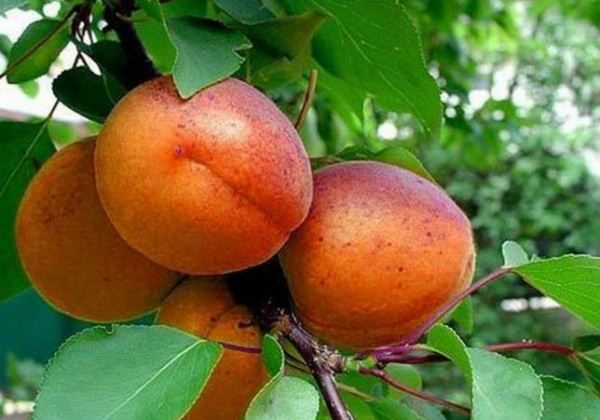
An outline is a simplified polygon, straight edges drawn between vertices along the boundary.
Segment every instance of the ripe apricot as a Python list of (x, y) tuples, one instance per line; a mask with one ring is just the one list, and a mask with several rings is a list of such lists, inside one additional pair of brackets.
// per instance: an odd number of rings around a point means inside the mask
[(177, 274), (154, 263), (127, 245), (110, 223), (101, 205), (95, 188), (94, 163), (95, 140), (83, 140), (67, 147), (58, 152), (43, 166), (30, 183), (19, 208), (16, 225), (16, 242), (22, 264), (33, 285), (48, 302), (59, 310), (80, 319), (102, 322), (109, 322), (133, 318), (155, 309), (173, 287), (178, 278)]
[(101, 200), (113, 224), (127, 242), (153, 260), (172, 269), (192, 274), (219, 274), (238, 270), (259, 264), (275, 254), (307, 214), (312, 196), (312, 182), (309, 161), (294, 127), (268, 98), (252, 87), (239, 80), (228, 79), (203, 90), (188, 100), (179, 98), (171, 78), (162, 77), (143, 84), (128, 94), (113, 110), (100, 133), (96, 155), (97, 184)]
[(268, 380), (268, 374), (263, 364), (259, 351), (261, 343), (261, 335), (258, 326), (254, 323), (252, 315), (246, 307), (235, 303), (224, 280), (216, 277), (197, 277), (189, 280), (178, 286), (165, 302), (159, 311), (157, 322), (181, 329), (201, 338), (257, 350), (253, 353), (229, 348), (225, 348), (221, 357), (202, 393), (185, 418), (189, 420), (229, 420), (242, 419), (253, 397)]
[(434, 312), (467, 286), (471, 279), (475, 255), (470, 223), (458, 206), (436, 185), (408, 171), (391, 165), (374, 162), (349, 162), (331, 166), (317, 172), (314, 179), (314, 200), (307, 219), (293, 235), (280, 254), (280, 260), (288, 281), (297, 314), (307, 329), (328, 343), (347, 348), (361, 349), (386, 345), (400, 341), (421, 325)]

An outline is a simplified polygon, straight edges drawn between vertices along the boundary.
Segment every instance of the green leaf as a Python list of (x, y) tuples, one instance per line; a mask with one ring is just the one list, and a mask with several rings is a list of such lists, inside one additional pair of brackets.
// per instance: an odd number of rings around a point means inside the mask
[(453, 362), (463, 373), (470, 382), (471, 380), (472, 371), (470, 358), (466, 347), (456, 332), (446, 325), (438, 324), (431, 329), (427, 336), (427, 345), (435, 351), (445, 356)]
[(170, 39), (166, 28), (164, 22), (160, 22), (155, 20), (146, 19), (146, 20), (135, 22), (134, 26), (146, 50), (156, 67), (163, 73), (171, 73), (176, 57), (177, 51)]
[(190, 408), (208, 380), (221, 354), (221, 346), (215, 343), (206, 342), (172, 328), (161, 326), (137, 326), (115, 325), (111, 331), (103, 327), (90, 328), (70, 338), (59, 350), (47, 366), (34, 414), (34, 419), (90, 419), (94, 418), (111, 419), (151, 418), (178, 419)]
[(177, 53), (173, 69), (174, 80), (180, 94), (184, 98), (188, 98), (203, 88), (232, 75), (240, 66), (244, 59), (236, 51), (252, 47), (250, 43), (240, 32), (229, 29), (214, 21), (192, 17), (171, 18), (166, 21), (167, 28)]
[(457, 323), (459, 328), (466, 334), (471, 334), (473, 331), (473, 301), (470, 296), (469, 296), (460, 303), (452, 313), (452, 319)]
[(445, 325), (436, 325), (428, 335), (427, 346), (452, 360), (459, 368), (467, 378), (471, 386), (473, 413), (473, 419), (498, 419), (498, 413), (510, 413), (510, 418), (536, 419), (540, 417), (542, 410), (542, 388), (541, 381), (530, 366), (523, 362), (513, 359), (506, 358), (497, 354), (474, 348), (466, 348), (456, 333)]
[(469, 296), (461, 302), (453, 311), (451, 316), (453, 320), (457, 323), (459, 327), (463, 332), (467, 334), (471, 334), (473, 330), (474, 321), (473, 316), (473, 305), (472, 300)]
[(521, 246), (517, 242), (511, 241), (505, 241), (502, 246), (502, 252), (504, 260), (504, 267), (516, 267), (525, 264), (529, 262), (529, 258), (527, 254)]
[(269, 419), (273, 420), (282, 419), (311, 419), (316, 417), (319, 407), (319, 395), (311, 384), (301, 379), (283, 376), (285, 359), (282, 347), (274, 337), (266, 335), (263, 340), (262, 356), (266, 367), (272, 377), (257, 394), (252, 401), (246, 414), (246, 420), (261, 419)]
[(30, 98), (35, 98), (39, 92), (39, 84), (34, 80), (29, 80), (29, 81), (21, 83), (18, 85), (22, 92)]
[(85, 53), (89, 55), (96, 63), (104, 74), (110, 75), (124, 87), (130, 89), (136, 86), (136, 82), (132, 74), (129, 62), (121, 45), (119, 42), (108, 40), (102, 40), (91, 45), (82, 44)]
[(2, 14), (12, 9), (17, 8), (23, 6), (27, 4), (27, 0), (0, 0), (0, 14)]
[(250, 79), (253, 84), (272, 89), (299, 79), (310, 62), (311, 51), (310, 46), (311, 39), (326, 17), (323, 13), (313, 12), (308, 12), (304, 14), (286, 17), (255, 25), (246, 26), (242, 25), (238, 28), (250, 39), (253, 47), (249, 52), (248, 60)]
[(592, 420), (597, 419), (600, 415), (600, 399), (587, 389), (578, 384), (550, 376), (541, 376), (544, 392), (544, 403), (543, 420)]
[(513, 271), (521, 276), (527, 283), (558, 302), (565, 308), (577, 316), (590, 323), (596, 328), (600, 328), (600, 287), (600, 258), (581, 255), (568, 255), (556, 258), (535, 261), (514, 268)]
[(247, 24), (254, 24), (266, 21), (274, 18), (274, 16), (269, 9), (265, 6), (261, 0), (245, 0), (241, 1), (237, 0), (215, 0), (214, 2), (217, 6), (239, 22)]
[(412, 22), (404, 7), (400, 2), (393, 0), (376, 1), (352, 0), (341, 2), (337, 0), (284, 0), (283, 2), (290, 11), (298, 13), (310, 10), (318, 10), (331, 16), (318, 33), (313, 44), (314, 55), (317, 61), (333, 75), (341, 79), (375, 99), (377, 103), (392, 111), (401, 112), (409, 112), (416, 116), (428, 133), (437, 136), (441, 127), (442, 111), (438, 87), (425, 66), (420, 39)]
[(385, 420), (423, 420), (423, 417), (419, 416), (418, 414), (401, 402), (393, 398), (382, 398), (370, 402), (369, 404), (378, 419)]
[(0, 122), (0, 157), (0, 213), (0, 236), (2, 240), (0, 244), (0, 301), (13, 296), (29, 287), (29, 283), (20, 263), (15, 246), (14, 227), (18, 206), (27, 186), (39, 167), (53, 154), (55, 150), (44, 125), (39, 123)]
[(53, 83), (53, 91), (56, 97), (65, 105), (74, 111), (94, 121), (102, 123), (119, 100), (125, 95), (126, 91), (115, 79), (108, 75), (97, 75), (93, 73), (86, 67), (77, 67), (65, 71), (56, 78)]
[[(385, 368), (385, 372), (389, 374), (396, 382), (406, 385), (414, 389), (421, 390), (422, 388), (422, 379), (420, 373), (415, 367), (409, 365), (391, 364)], [(388, 387), (387, 395), (402, 399), (408, 395), (401, 391), (391, 387)]]
[(19, 83), (34, 79), (45, 74), (61, 52), (67, 45), (69, 38), (68, 26), (57, 20), (53, 19), (43, 19), (32, 23), (28, 26), (15, 43), (11, 49), (7, 66), (9, 70), (7, 77), (9, 83)]
[(436, 182), (432, 175), (427, 170), (416, 156), (406, 149), (398, 146), (390, 146), (374, 154), (373, 159), (398, 166), (408, 170), (429, 180), (434, 183)]
[(282, 348), (275, 337), (268, 334), (263, 337), (262, 351), (261, 355), (267, 369), (272, 377), (272, 378), (276, 378), (282, 375), (284, 370), (285, 356)]
[(444, 420), (445, 418), (437, 408), (431, 405), (410, 397), (402, 402), (396, 399), (388, 398), (378, 399), (370, 402), (369, 404), (376, 415), (377, 419), (384, 420)]
[(313, 386), (308, 382), (298, 378), (292, 377), (283, 377), (259, 393), (250, 406), (246, 414), (246, 420), (262, 420), (266, 419), (275, 420), (310, 420), (316, 418), (319, 408), (319, 394)]
[(473, 419), (478, 420), (486, 419), (497, 420), (499, 413), (505, 413), (506, 418), (533, 419), (540, 418), (542, 411), (542, 385), (540, 379), (529, 365), (523, 362), (505, 357), (479, 349), (469, 348), (468, 352), (471, 361), (473, 374), (472, 381)]
[(573, 348), (579, 352), (576, 354), (577, 360), (576, 366), (582, 370), (585, 376), (596, 390), (600, 392), (600, 336), (594, 335), (577, 337), (573, 343)]
[(410, 171), (434, 183), (435, 180), (418, 159), (418, 158), (405, 148), (398, 146), (391, 146), (376, 152), (374, 152), (363, 146), (350, 146), (339, 152), (336, 156), (341, 159), (346, 160), (373, 160), (391, 164)]

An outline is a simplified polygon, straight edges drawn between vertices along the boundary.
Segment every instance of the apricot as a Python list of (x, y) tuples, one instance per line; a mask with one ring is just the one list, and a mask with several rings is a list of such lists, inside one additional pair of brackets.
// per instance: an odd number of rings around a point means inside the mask
[(74, 317), (90, 321), (107, 322), (130, 319), (144, 314), (156, 308), (170, 291), (178, 279), (178, 274), (154, 263), (127, 245), (112, 226), (102, 208), (95, 188), (94, 159), (95, 140), (89, 139), (74, 143), (58, 152), (43, 166), (30, 183), (19, 207), (16, 224), (16, 243), (22, 264), (34, 287), (55, 308)]
[(159, 311), (157, 322), (181, 329), (201, 338), (254, 350), (254, 353), (230, 348), (225, 348), (221, 357), (202, 393), (185, 418), (189, 420), (227, 420), (242, 419), (254, 396), (268, 380), (269, 376), (262, 362), (260, 353), (261, 339), (260, 331), (249, 310), (245, 306), (236, 304), (227, 287), (227, 283), (220, 277), (194, 277), (177, 287), (165, 302)]
[(294, 127), (269, 99), (254, 88), (239, 80), (228, 79), (203, 90), (188, 100), (179, 98), (171, 78), (161, 77), (143, 84), (128, 94), (113, 110), (100, 133), (96, 153), (97, 184), (101, 200), (113, 224), (128, 243), (157, 263), (181, 272), (206, 275), (230, 272), (256, 265), (275, 255), (308, 212), (312, 195), (312, 181), (309, 161)]
[(307, 329), (327, 343), (349, 349), (362, 349), (386, 345), (401, 341), (454, 296), (468, 286), (471, 280), (475, 255), (470, 222), (460, 209), (438, 186), (408, 171), (391, 165), (374, 162), (349, 162), (331, 166), (317, 172), (314, 178), (314, 200), (307, 219), (293, 235), (280, 254), (280, 261), (288, 282), (298, 317)]

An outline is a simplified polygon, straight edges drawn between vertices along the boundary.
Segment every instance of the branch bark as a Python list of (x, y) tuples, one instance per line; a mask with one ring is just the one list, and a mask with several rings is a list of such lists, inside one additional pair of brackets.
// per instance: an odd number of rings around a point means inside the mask
[(126, 54), (130, 64), (135, 71), (133, 72), (135, 84), (139, 84), (152, 79), (160, 75), (149, 58), (143, 45), (129, 19), (124, 19), (120, 16), (130, 18), (135, 6), (134, 0), (122, 0), (114, 6), (105, 1), (104, 18), (108, 24), (110, 29), (114, 30)]
[(306, 364), (317, 384), (333, 420), (351, 420), (352, 417), (341, 398), (335, 378), (336, 374), (343, 371), (344, 365), (344, 358), (338, 351), (321, 344), (308, 332), (304, 329), (293, 315), (290, 308), (289, 295), (284, 277), (276, 257), (259, 266), (229, 275), (227, 279), (229, 287), (238, 303), (246, 305), (252, 309), (263, 331), (272, 331), (293, 345)]

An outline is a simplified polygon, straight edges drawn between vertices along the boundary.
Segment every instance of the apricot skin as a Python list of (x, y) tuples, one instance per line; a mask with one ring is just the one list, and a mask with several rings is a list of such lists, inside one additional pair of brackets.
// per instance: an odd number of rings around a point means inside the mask
[(100, 196), (109, 217), (122, 236), (135, 248), (160, 264), (185, 273), (210, 275), (234, 271), (256, 265), (275, 255), (308, 212), (312, 195), (312, 181), (309, 161), (294, 127), (268, 98), (252, 87), (237, 79), (227, 79), (200, 92), (187, 101), (180, 99), (170, 78), (162, 77), (143, 84), (128, 94), (111, 113), (101, 132), (96, 153), (97, 184)]
[(178, 328), (204, 339), (255, 349), (257, 353), (251, 353), (224, 348), (223, 353), (202, 393), (185, 418), (189, 420), (228, 420), (243, 419), (246, 411), (254, 396), (268, 380), (269, 376), (263, 364), (259, 351), (261, 344), (261, 335), (258, 326), (254, 323), (252, 315), (246, 307), (235, 303), (224, 280), (219, 277), (194, 277), (178, 286), (161, 307), (156, 322)]
[(169, 292), (177, 281), (177, 274), (154, 263), (130, 247), (117, 233), (110, 223), (101, 206), (95, 187), (93, 159), (95, 140), (84, 140), (66, 147), (54, 155), (38, 172), (27, 189), (19, 208), (16, 225), (16, 238), (18, 251), (24, 268), (33, 285), (48, 302), (59, 310), (79, 319), (101, 322), (110, 322), (135, 318), (155, 309)]
[(280, 260), (288, 281), (297, 314), (307, 329), (327, 343), (343, 348), (363, 349), (396, 343), (405, 338), (441, 307), (470, 284), (475, 256), (470, 223), (458, 206), (436, 185), (406, 170), (386, 164), (373, 162), (349, 162), (331, 166), (315, 173), (314, 200), (307, 219), (293, 235), (280, 254)]

